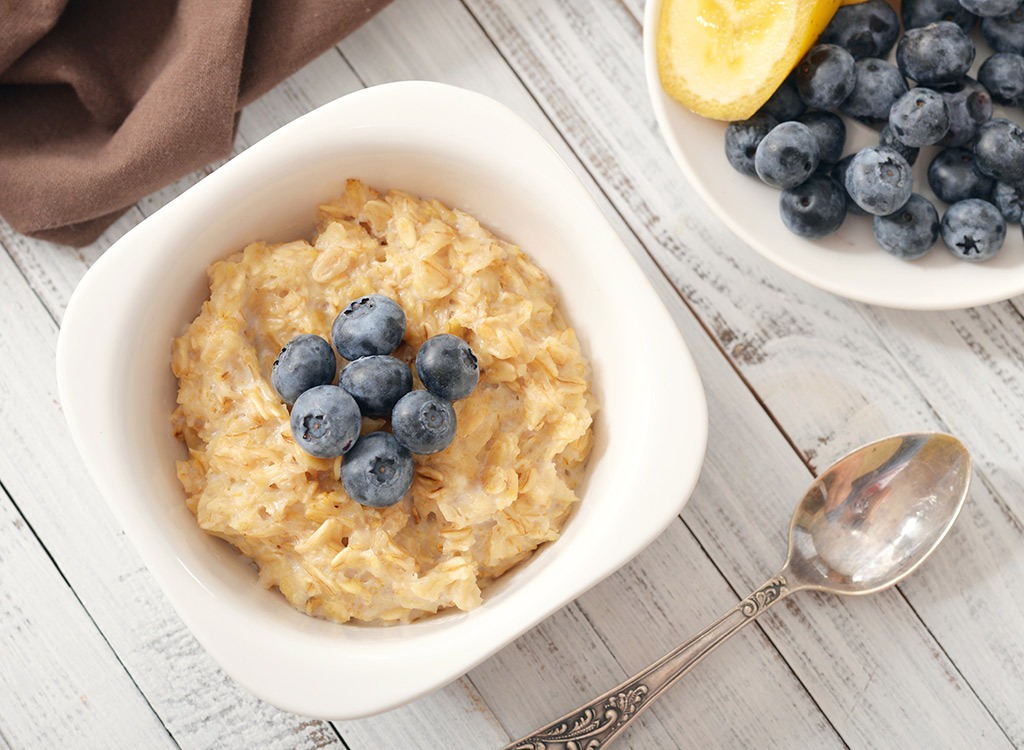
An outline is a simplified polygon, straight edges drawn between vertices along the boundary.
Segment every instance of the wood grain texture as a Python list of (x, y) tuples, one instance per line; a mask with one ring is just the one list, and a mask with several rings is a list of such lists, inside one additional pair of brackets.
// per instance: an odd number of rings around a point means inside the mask
[(335, 722), (350, 750), (382, 750), (386, 748), (456, 748), (460, 750), (476, 750), (501, 747), (509, 742), (509, 736), (469, 679), (463, 677), (445, 688), (405, 706), (385, 714), (355, 721)]
[(176, 748), (175, 743), (145, 701), (49, 558), (7, 494), (0, 489), (0, 748), (68, 747), (80, 744), (83, 738), (102, 738), (106, 748)]

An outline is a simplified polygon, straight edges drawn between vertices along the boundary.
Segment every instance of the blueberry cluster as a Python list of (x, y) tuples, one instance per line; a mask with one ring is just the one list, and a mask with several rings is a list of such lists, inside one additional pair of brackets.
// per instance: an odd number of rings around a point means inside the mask
[[(941, 238), (953, 254), (967, 261), (985, 261), (1001, 250), (1009, 222), (1020, 222), (1024, 207), (1024, 128), (1009, 119), (993, 118), (993, 102), (1024, 109), (1024, 0), (903, 0), (900, 10), (905, 33), (900, 38), (900, 18), (885, 0), (871, 0), (840, 8), (814, 46), (770, 100), (749, 120), (730, 123), (725, 132), (726, 157), (734, 168), (782, 190), (779, 209), (784, 224), (797, 235), (820, 239), (838, 229), (848, 214), (872, 215), (874, 236), (884, 251), (903, 259), (919, 258)], [(843, 157), (847, 128), (842, 115), (880, 129), (879, 145)], [(928, 182), (935, 196), (949, 205), (940, 221), (935, 204), (914, 192), (911, 168), (923, 148), (929, 148)], [(995, 51), (980, 67), (977, 81), (967, 76), (977, 52), (969, 33), (979, 22), (981, 35)], [(895, 48), (895, 65), (883, 59)]]
[[(381, 508), (396, 504), (411, 488), (414, 469), (412, 454), (431, 454), (446, 449), (456, 434), (456, 414), (451, 402), (469, 396), (479, 381), (479, 366), (473, 351), (462, 339), (450, 334), (435, 335), (422, 344), (416, 356), (416, 371), (426, 390), (414, 390), (411, 367), (393, 355), (405, 335), (406, 316), (399, 304), (384, 295), (374, 294), (351, 301), (337, 317), (332, 326), (333, 347), (322, 337), (310, 334), (297, 335), (283, 348), (272, 366), (271, 383), (281, 398), (292, 406), (290, 422), (294, 442), (310, 455), (321, 458), (345, 456), (341, 468), (341, 481), (350, 498), (366, 506)], [(363, 418), (390, 418), (392, 432), (374, 431), (360, 436)], [(342, 369), (337, 385), (333, 384), (337, 372), (335, 352), (350, 362)]]

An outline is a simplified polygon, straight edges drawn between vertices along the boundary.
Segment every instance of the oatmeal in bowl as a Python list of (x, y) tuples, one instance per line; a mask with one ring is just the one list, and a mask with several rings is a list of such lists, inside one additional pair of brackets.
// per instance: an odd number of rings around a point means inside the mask
[[(513, 111), (486, 96), (437, 83), (399, 82), (355, 92), (293, 121), (241, 153), (128, 232), (93, 264), (67, 306), (58, 339), (57, 364), (61, 403), (76, 445), (112, 513), (170, 602), (207, 652), (238, 683), (280, 709), (326, 719), (355, 719), (398, 707), (459, 677), (621, 567), (676, 519), (697, 479), (707, 435), (707, 413), (700, 378), (680, 333), (653, 286), (589, 193), (541, 135)], [(223, 540), (203, 531), (186, 500), (176, 463), (196, 456), (221, 475), (188, 474), (196, 509), (203, 505), (228, 534), (236, 534), (231, 493), (218, 503), (210, 491), (256, 473), (228, 452), (215, 457), (210, 447), (222, 446), (201, 422), (176, 421), (192, 448), (175, 437), (169, 423), (182, 389), (169, 364), (175, 340), (186, 334), (211, 296), (209, 271), (241, 262), (243, 248), (266, 253), (266, 247), (317, 235), (317, 204), (346, 192), (346, 175), (378, 188), (402, 187), (410, 196), (429, 196), (474, 217), (498, 237), (517, 243), (551, 282), (565, 326), (572, 326), (588, 365), (585, 381), (599, 409), (591, 427), (590, 451), (560, 536), (482, 588), (482, 603), (467, 613), (454, 607), (393, 628), (305, 615), (305, 602), (316, 593), (298, 589), (301, 611), (261, 583), (252, 563)], [(324, 284), (310, 280), (315, 266), (309, 259), (308, 271), (260, 305), (296, 304), (290, 312), (317, 323), (314, 331), (285, 330), (238, 308), (211, 337), (201, 355), (231, 367), (231, 389), (211, 383), (213, 413), (226, 419), (219, 438), (230, 436), (226, 411), (245, 387), (264, 394), (255, 404), (266, 412), (237, 424), (261, 430), (274, 420), (282, 436), (287, 406), (266, 380), (282, 344), (300, 332), (333, 345), (332, 315), (363, 292), (393, 297), (408, 313), (406, 341), (397, 353), (405, 367), (428, 331), (416, 331), (417, 302), (387, 287), (367, 287), (324, 301)], [(434, 456), (414, 457), (415, 466), (432, 466), (451, 452), (468, 451), (466, 411), (502, 377), (503, 354), (488, 354), (478, 339), (518, 343), (531, 326), (494, 309), (479, 321), (483, 329), (452, 331), (480, 357), (480, 381), (469, 395), (453, 403), (460, 420), (450, 446)], [(547, 392), (520, 390), (517, 408), (538, 419), (550, 406)], [(408, 276), (389, 283), (426, 286), (436, 277), (430, 264), (409, 265)], [(331, 463), (290, 453), (290, 460), (332, 477), (350, 453)], [(352, 516), (390, 519), (403, 507), (414, 508), (411, 496), (383, 511), (350, 507)], [(243, 348), (236, 333), (258, 324), (274, 332)], [(518, 435), (518, 453), (551, 427), (549, 419)], [(535, 359), (542, 370), (561, 367), (556, 346)], [(220, 296), (258, 299), (232, 287), (246, 278), (226, 278)], [(392, 434), (394, 421), (364, 419), (361, 429)], [(256, 503), (245, 518), (265, 533), (271, 530)], [(516, 471), (519, 501), (537, 478)], [(495, 471), (495, 492), (480, 494), (495, 506), (506, 499)], [(506, 432), (503, 413), (480, 417), (500, 434)], [(473, 287), (462, 275), (453, 293), (462, 304)], [(316, 576), (289, 557), (295, 582)], [(285, 520), (302, 519), (312, 506), (294, 503)], [(526, 287), (536, 288), (525, 266), (513, 265)], [(269, 445), (247, 444), (248, 462)], [(344, 284), (355, 278), (351, 264), (336, 277)], [(487, 245), (485, 255), (508, 250), (511, 245)], [(467, 542), (463, 541), (479, 558), (488, 548)], [(545, 524), (540, 506), (526, 514)], [(269, 518), (284, 509), (264, 504)], [(354, 547), (343, 535), (331, 544)], [(264, 487), (276, 482), (264, 467)], [(418, 378), (410, 395), (425, 392)]]
[[(174, 342), (172, 364), (179, 386), (173, 427), (189, 451), (177, 468), (188, 506), (202, 529), (229, 542), (257, 564), (262, 585), (278, 589), (295, 609), (332, 621), (407, 622), (446, 608), (475, 609), (488, 585), (547, 542), (554, 542), (578, 499), (575, 490), (590, 454), (595, 400), (589, 384), (589, 368), (573, 329), (562, 314), (552, 282), (518, 247), (495, 236), (469, 214), (397, 190), (382, 195), (358, 180), (349, 180), (342, 196), (321, 206), (313, 242), (255, 243), (209, 267), (210, 297), (186, 332)], [(406, 333), (394, 356), (411, 365), (424, 341), (440, 334), (453, 334), (469, 344), (479, 363), (479, 383), (470, 395), (453, 403), (457, 427), (453, 441), (441, 452), (416, 456), (411, 489), (398, 503), (382, 509), (354, 502), (339, 478), (345, 457), (317, 458), (305, 452), (293, 437), (288, 407), (270, 381), (276, 357), (295, 335), (330, 333), (334, 319), (350, 300), (378, 293), (398, 303), (407, 317)], [(385, 419), (366, 418), (363, 433), (387, 427)]]

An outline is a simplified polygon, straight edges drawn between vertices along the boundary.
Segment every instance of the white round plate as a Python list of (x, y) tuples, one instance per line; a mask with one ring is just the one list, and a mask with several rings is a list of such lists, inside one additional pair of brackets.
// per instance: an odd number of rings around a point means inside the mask
[[(1024, 238), (1020, 224), (1008, 224), (1006, 244), (996, 257), (984, 263), (969, 263), (952, 256), (940, 239), (928, 254), (915, 261), (901, 261), (886, 254), (874, 241), (870, 217), (849, 215), (839, 231), (821, 240), (808, 240), (790, 233), (779, 218), (778, 191), (733, 170), (724, 156), (725, 123), (697, 116), (666, 94), (660, 84), (655, 57), (655, 30), (662, 0), (648, 0), (644, 22), (644, 56), (649, 93), (662, 135), (685, 176), (726, 225), (752, 248), (778, 266), (812, 285), (854, 300), (887, 307), (920, 310), (957, 309), (996, 302), (1024, 293)], [(914, 190), (933, 201), (941, 214), (946, 205), (937, 200), (927, 184), (926, 169), (937, 149), (923, 148), (914, 168)], [(877, 143), (877, 131), (844, 118), (848, 128), (846, 154)], [(991, 50), (977, 39), (978, 47), (974, 70), (991, 54)], [(1021, 121), (1021, 114), (996, 106), (996, 115)]]

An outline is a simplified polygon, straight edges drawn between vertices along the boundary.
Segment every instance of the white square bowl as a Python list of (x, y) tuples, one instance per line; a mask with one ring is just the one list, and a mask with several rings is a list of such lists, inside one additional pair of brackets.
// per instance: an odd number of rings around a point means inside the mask
[[(672, 522), (687, 500), (700, 470), (707, 433), (706, 405), (699, 378), (679, 332), (651, 286), (578, 180), (537, 132), (506, 107), (481, 95), (435, 83), (405, 82), (365, 89), (319, 108), (260, 141), (131, 230), (95, 263), (72, 295), (61, 329), (56, 357), (60, 395), (71, 432), (94, 479), (110, 507), (186, 624), (225, 671), (261, 698), (292, 712), (329, 719), (357, 718), (394, 708), (458, 677), (627, 562)], [(177, 385), (170, 369), (171, 343), (196, 315), (208, 292), (205, 268), (255, 240), (281, 241), (311, 236), (317, 204), (340, 193), (350, 176), (383, 190), (393, 188), (436, 198), (474, 214), (494, 232), (520, 245), (552, 278), (592, 365), (595, 391), (600, 404), (595, 445), (580, 503), (560, 537), (485, 593), (484, 603), (473, 612), (444, 614), (408, 625), (385, 627), (333, 624), (298, 613), (278, 593), (261, 588), (251, 564), (227, 544), (202, 532), (186, 505), (174, 468), (185, 449), (172, 435), (170, 421)]]

